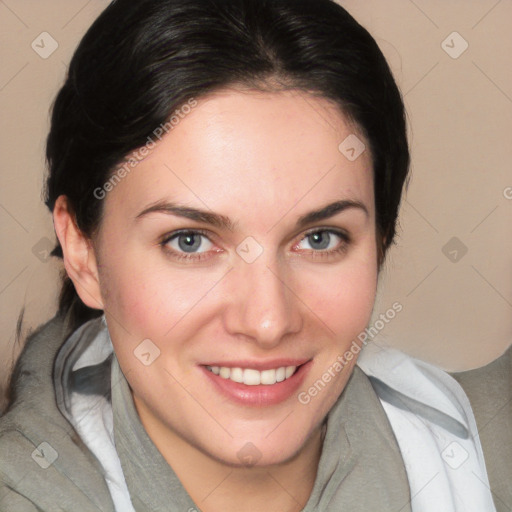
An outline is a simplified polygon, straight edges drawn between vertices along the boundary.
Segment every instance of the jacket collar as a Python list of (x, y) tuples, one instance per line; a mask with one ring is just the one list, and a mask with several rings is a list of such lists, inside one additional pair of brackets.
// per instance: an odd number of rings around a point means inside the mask
[[(346, 388), (328, 415), (327, 428), (316, 478), (312, 493), (302, 512), (345, 510), (391, 510), (410, 511), (410, 497), (407, 477), (400, 452), (385, 413), (368, 379), (359, 368), (355, 367)], [(115, 356), (112, 363), (112, 402), (114, 417), (114, 434), (116, 446), (132, 501), (137, 512), (152, 510), (196, 510), (200, 504), (195, 504), (186, 492), (174, 472), (154, 445), (144, 429), (136, 412), (128, 383)]]

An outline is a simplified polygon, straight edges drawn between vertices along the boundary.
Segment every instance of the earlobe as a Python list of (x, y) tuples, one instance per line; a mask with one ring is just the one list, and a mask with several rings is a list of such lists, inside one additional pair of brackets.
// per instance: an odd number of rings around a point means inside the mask
[(53, 219), (55, 231), (62, 248), (64, 264), (67, 274), (74, 284), (76, 290), (82, 301), (89, 307), (95, 309), (104, 309), (103, 299), (101, 295), (97, 262), (91, 240), (82, 233), (76, 224), (75, 217), (66, 196), (62, 195), (57, 198), (53, 212)]

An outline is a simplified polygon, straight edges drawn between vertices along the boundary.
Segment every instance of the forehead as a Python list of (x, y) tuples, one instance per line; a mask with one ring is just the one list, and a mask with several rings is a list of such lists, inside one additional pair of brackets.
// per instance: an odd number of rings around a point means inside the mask
[(276, 217), (300, 202), (307, 209), (333, 200), (350, 199), (366, 201), (369, 211), (373, 209), (372, 163), (369, 151), (364, 151), (355, 159), (347, 157), (344, 141), (359, 144), (355, 149), (359, 152), (365, 143), (357, 128), (343, 115), (338, 107), (328, 100), (301, 91), (263, 92), (226, 89), (198, 99), (194, 106), (183, 110), (169, 130), (134, 168), (107, 196), (108, 208), (123, 209), (125, 214), (132, 217), (150, 203), (165, 199), (177, 201), (194, 206), (206, 207), (227, 215), (240, 204), (251, 214), (256, 210), (263, 214), (270, 209)]

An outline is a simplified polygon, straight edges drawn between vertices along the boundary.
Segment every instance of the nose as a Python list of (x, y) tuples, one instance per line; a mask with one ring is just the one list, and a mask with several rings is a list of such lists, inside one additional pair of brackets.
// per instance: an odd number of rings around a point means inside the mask
[(241, 261), (231, 272), (231, 296), (228, 306), (224, 311), (225, 327), (230, 334), (244, 337), (262, 348), (269, 349), (277, 346), (286, 335), (299, 332), (303, 323), (300, 306), (300, 300), (293, 292), (292, 283), (285, 278), (285, 273), (279, 271), (276, 265), (270, 267), (267, 259), (262, 258), (250, 264)]

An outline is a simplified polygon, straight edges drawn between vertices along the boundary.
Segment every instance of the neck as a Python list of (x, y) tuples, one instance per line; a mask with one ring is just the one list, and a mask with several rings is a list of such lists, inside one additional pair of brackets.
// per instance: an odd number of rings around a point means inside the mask
[(141, 421), (149, 437), (176, 474), (193, 501), (205, 512), (246, 512), (263, 509), (267, 512), (299, 512), (305, 507), (313, 488), (320, 458), (325, 430), (321, 425), (315, 429), (306, 442), (293, 457), (281, 463), (268, 466), (234, 467), (214, 458), (200, 450), (147, 414), (144, 405), (134, 397), (134, 402)]

